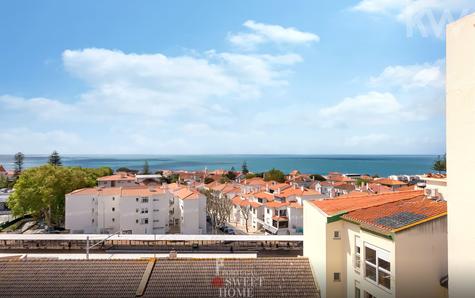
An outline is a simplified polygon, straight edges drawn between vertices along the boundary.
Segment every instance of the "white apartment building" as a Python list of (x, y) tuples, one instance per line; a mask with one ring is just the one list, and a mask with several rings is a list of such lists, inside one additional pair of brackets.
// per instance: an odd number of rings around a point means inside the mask
[(196, 190), (183, 187), (184, 188), (177, 189), (174, 193), (175, 200), (178, 204), (179, 212), (180, 234), (206, 234), (206, 196)]
[(163, 234), (168, 233), (201, 234), (206, 233), (206, 197), (197, 191), (176, 185), (165, 185), (161, 187), (151, 186), (117, 187), (102, 187), (79, 189), (66, 195), (65, 204), (65, 228), (69, 229), (71, 233), (114, 233), (119, 232), (125, 234)]
[(450, 215), (448, 224), (449, 234), (448, 244), (449, 252), (449, 297), (473, 297), (475, 290), (474, 278), (475, 274), (475, 237), (473, 219), (473, 211), (475, 207), (475, 203), (472, 186), (473, 182), (473, 170), (475, 166), (475, 87), (475, 14), (471, 14), (447, 26), (446, 81), (447, 94), (446, 98), (447, 172), (447, 187), (448, 207)]
[(422, 191), (406, 191), (346, 198), (337, 198), (330, 200), (304, 202), (304, 254), (310, 260), (322, 297), (366, 297), (447, 297), (448, 290), (440, 285), (440, 281), (447, 273), (447, 202), (427, 199)]
[(232, 201), (233, 205), (233, 210), (231, 216), (231, 221), (239, 224), (245, 226), (246, 222), (243, 212), (243, 208), (249, 208), (251, 218), (246, 221), (252, 232), (262, 229), (269, 234), (303, 234), (303, 201), (319, 199), (324, 198), (318, 191), (306, 189), (302, 187), (291, 186), (286, 184), (284, 189), (277, 187), (273, 193), (267, 192), (262, 192), (239, 195), (235, 196)]
[(71, 233), (114, 233), (119, 232), (125, 234), (165, 234), (169, 229), (169, 203), (173, 198), (172, 194), (162, 188), (134, 187), (118, 187), (102, 188), (89, 188), (76, 190), (66, 195), (65, 204), (65, 228), (71, 230)]

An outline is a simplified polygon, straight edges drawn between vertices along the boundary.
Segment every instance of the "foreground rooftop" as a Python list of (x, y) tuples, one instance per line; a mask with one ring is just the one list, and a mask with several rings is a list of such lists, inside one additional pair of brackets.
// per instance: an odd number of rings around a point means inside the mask
[(45, 259), (39, 260), (0, 259), (0, 293), (6, 297), (112, 297), (116, 298), (123, 297), (225, 297), (222, 292), (227, 291), (228, 295), (238, 291), (250, 291), (253, 297), (318, 297), (318, 290), (315, 284), (308, 259), (301, 257), (286, 258), (226, 259), (160, 259), (138, 260), (94, 260), (90, 261)]

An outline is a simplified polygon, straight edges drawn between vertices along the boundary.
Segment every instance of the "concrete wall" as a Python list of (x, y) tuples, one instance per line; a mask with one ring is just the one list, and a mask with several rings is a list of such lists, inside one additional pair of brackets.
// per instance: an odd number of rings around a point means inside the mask
[(184, 200), (180, 199), (181, 220), (180, 229), (180, 234), (200, 234), (199, 225), (199, 199), (186, 199)]
[(317, 284), (320, 289), (321, 297), (323, 298), (327, 297), (326, 285), (327, 281), (326, 270), (326, 256), (327, 252), (326, 245), (326, 217), (320, 213), (314, 205), (310, 202), (306, 201), (303, 208), (304, 216), (304, 256), (308, 257), (314, 275), (316, 279)]
[[(344, 222), (344, 227), (346, 232), (345, 237), (344, 251), (347, 275), (346, 284), (346, 293), (347, 297), (355, 297), (355, 285), (357, 281), (361, 292), (361, 297), (364, 297), (364, 293), (365, 291), (377, 297), (394, 297), (399, 283), (396, 283), (395, 274), (397, 268), (395, 258), (395, 248), (394, 243), (392, 240), (361, 230), (359, 226), (348, 222)], [(386, 289), (366, 279), (364, 275), (365, 270), (364, 266), (365, 252), (364, 248), (366, 243), (381, 250), (388, 252), (390, 256), (391, 270), (391, 289)], [(359, 236), (361, 248), (361, 265), (358, 271), (354, 265), (355, 253), (355, 236)]]
[(396, 262), (397, 297), (447, 297), (448, 291), (440, 285), (440, 279), (447, 274), (447, 217), (445, 217), (425, 223), (397, 233), (395, 237), (396, 251)]
[[(89, 197), (81, 196), (67, 195), (65, 199), (65, 228), (70, 230), (73, 233), (97, 233), (97, 197)], [(91, 220), (94, 219), (94, 222)]]
[(447, 50), (446, 54), (447, 72), (447, 96), (446, 100), (447, 106), (447, 130), (448, 202), (448, 249), (449, 271), (449, 297), (473, 297), (475, 290), (475, 255), (474, 251), (475, 245), (475, 234), (473, 230), (473, 210), (475, 210), (475, 201), (472, 187), (475, 167), (475, 13), (447, 26)]

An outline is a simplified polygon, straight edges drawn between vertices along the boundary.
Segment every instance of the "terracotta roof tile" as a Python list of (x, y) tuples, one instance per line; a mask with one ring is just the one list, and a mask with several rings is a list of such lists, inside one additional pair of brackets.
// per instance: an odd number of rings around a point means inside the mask
[(338, 214), (344, 212), (348, 212), (356, 210), (363, 208), (367, 208), (401, 200), (405, 200), (417, 197), (423, 194), (423, 191), (409, 191), (405, 192), (394, 192), (382, 194), (362, 196), (358, 197), (348, 198), (340, 198), (325, 200), (316, 200), (312, 201), (313, 204), (328, 215), (330, 216)]
[(392, 231), (405, 227), (430, 218), (436, 216), (445, 214), (447, 211), (447, 203), (443, 201), (436, 201), (428, 199), (423, 195), (418, 196), (418, 197), (410, 199), (387, 203), (383, 205), (357, 210), (348, 213), (342, 216), (342, 218), (356, 222), (357, 222), (367, 227), (370, 226), (383, 230)]
[(256, 198), (265, 199), (263, 200), (269, 201), (273, 201), (275, 199), (274, 196), (274, 195), (264, 192), (257, 192), (259, 193), (255, 193), (252, 195)]
[(373, 181), (375, 183), (376, 183), (389, 186), (396, 186), (407, 185), (407, 183), (400, 181), (387, 178), (381, 178)]
[[(241, 259), (210, 259), (157, 259), (142, 297), (220, 297), (219, 293), (224, 289), (228, 289), (226, 281), (233, 277), (244, 277), (257, 281), (252, 289), (252, 297), (318, 297), (318, 292), (308, 259), (303, 257), (262, 257), (264, 258)], [(135, 297), (141, 280), (147, 265), (147, 261), (137, 260), (79, 260), (75, 261), (50, 259), (48, 260), (0, 260), (0, 292), (2, 297), (106, 297), (114, 298)]]
[(287, 206), (289, 206), (290, 203), (288, 202), (280, 202), (274, 201), (272, 202), (268, 202), (264, 204), (266, 207), (273, 208), (279, 208)]

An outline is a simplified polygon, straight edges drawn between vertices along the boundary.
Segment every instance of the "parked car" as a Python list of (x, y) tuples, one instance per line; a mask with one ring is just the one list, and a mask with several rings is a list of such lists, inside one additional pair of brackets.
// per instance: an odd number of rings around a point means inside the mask
[(235, 235), (236, 234), (234, 229), (230, 228), (227, 230), (227, 233), (231, 235)]

